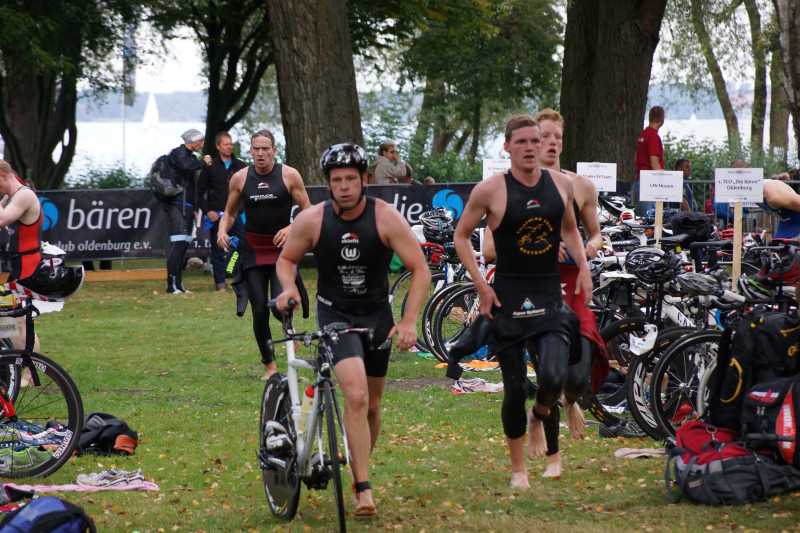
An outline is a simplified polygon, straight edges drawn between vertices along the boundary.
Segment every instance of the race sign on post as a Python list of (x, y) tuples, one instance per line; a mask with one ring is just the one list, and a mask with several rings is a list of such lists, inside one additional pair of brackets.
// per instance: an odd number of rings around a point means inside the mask
[(655, 230), (656, 246), (659, 246), (663, 223), (663, 206), (664, 202), (681, 202), (683, 197), (683, 171), (642, 170), (640, 173), (640, 201), (652, 201), (656, 202), (655, 211)]
[[(734, 222), (732, 278), (737, 280), (741, 273), (741, 255), (743, 212), (743, 202), (752, 202), (759, 203), (763, 201), (763, 168), (717, 168), (715, 172), (715, 203), (734, 203)], [(736, 283), (732, 286), (736, 291)]]
[(491, 176), (495, 174), (500, 172), (504, 172), (510, 168), (510, 159), (483, 159), (483, 172), (482, 179), (486, 179)]
[(617, 167), (616, 163), (583, 162), (579, 162), (576, 167), (577, 173), (589, 179), (594, 185), (598, 192), (616, 192)]

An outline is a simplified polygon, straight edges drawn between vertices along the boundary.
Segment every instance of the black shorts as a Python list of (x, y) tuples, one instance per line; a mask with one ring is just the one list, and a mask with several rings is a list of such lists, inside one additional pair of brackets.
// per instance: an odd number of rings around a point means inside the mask
[(340, 326), (363, 328), (370, 328), (374, 329), (373, 342), (370, 347), (366, 338), (356, 334), (349, 334), (341, 336), (335, 344), (330, 344), (333, 356), (334, 367), (341, 360), (351, 357), (358, 357), (363, 358), (367, 377), (385, 377), (387, 373), (389, 358), (391, 351), (391, 340), (388, 335), (394, 325), (391, 307), (387, 304), (379, 308), (364, 312), (344, 311), (325, 304), (318, 299), (316, 311), (318, 327), (323, 330), (326, 326)]
[(170, 236), (190, 236), (192, 231), (192, 226), (194, 223), (194, 208), (189, 204), (183, 205), (180, 201), (167, 204), (162, 204), (167, 215), (168, 219), (168, 230)]

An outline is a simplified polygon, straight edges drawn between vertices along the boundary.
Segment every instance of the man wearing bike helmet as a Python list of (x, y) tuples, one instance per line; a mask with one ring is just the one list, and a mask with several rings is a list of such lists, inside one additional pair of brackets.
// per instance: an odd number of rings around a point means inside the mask
[(296, 169), (273, 161), (276, 152), (274, 135), (267, 129), (256, 132), (252, 137), (250, 151), (254, 164), (238, 171), (230, 178), (228, 200), (219, 227), (217, 238), (218, 245), (227, 252), (232, 247), (228, 233), (231, 229), (242, 205), (245, 213), (245, 240), (238, 243), (240, 269), (237, 273), (233, 286), (241, 302), (237, 306), (237, 314), (242, 315), (246, 306), (245, 294), (251, 305), (253, 319), (253, 331), (265, 368), (264, 380), (277, 371), (272, 352), (268, 347), (268, 342), (271, 338), (268, 306), (270, 290), (273, 298), (282, 291), (275, 270), (275, 263), (292, 230), (291, 215), (293, 202), (302, 210), (311, 207), (301, 176)]
[[(327, 181), (332, 199), (314, 206), (298, 215), (292, 232), (277, 263), (278, 278), (284, 290), (276, 299), (281, 312), (290, 312), (289, 299), (299, 301), (299, 292), (294, 282), (298, 263), (309, 249), (313, 249), (318, 269), (317, 319), (320, 328), (336, 323), (375, 330), (372, 346), (354, 334), (342, 336), (333, 347), (334, 372), (343, 392), (345, 405), (344, 424), (351, 455), (357, 516), (375, 515), (375, 504), (368, 478), (369, 458), (380, 431), (381, 421), (380, 407), (391, 349), (391, 339), (397, 333), (397, 348), (408, 351), (417, 340), (417, 319), (431, 280), (426, 260), (408, 223), (399, 212), (384, 201), (366, 195), (368, 163), (365, 151), (358, 145), (344, 143), (331, 146), (322, 154), (320, 165)], [(387, 269), (394, 250), (412, 275), (405, 315), (398, 324), (394, 324), (388, 293)]]
[[(541, 166), (541, 134), (539, 125), (532, 116), (518, 115), (506, 121), (504, 149), (510, 154), (511, 167), (508, 172), (495, 174), (474, 187), (456, 229), (454, 241), (458, 254), (476, 286), (482, 316), (491, 318), (489, 351), (496, 354), (503, 375), (504, 397), (501, 415), (511, 457), (511, 487), (529, 487), (524, 455), (525, 433), (529, 425), (528, 457), (534, 459), (547, 453), (547, 445), (542, 421), (560, 398), (566, 381), (568, 364), (579, 352), (579, 324), (576, 316), (564, 302), (558, 265), (559, 243), (563, 240), (578, 269), (574, 294), (583, 291), (585, 305), (591, 296), (592, 284), (585, 252), (573, 209), (564, 206), (572, 206), (574, 195), (572, 181), (561, 172), (544, 170)], [(485, 215), (487, 227), (493, 232), (497, 260), (494, 287), (490, 287), (481, 277), (474, 258), (470, 235)], [(528, 416), (525, 409), (528, 387), (525, 350), (538, 355), (538, 365), (536, 401)], [(485, 319), (480, 317), (473, 326), (485, 327)]]

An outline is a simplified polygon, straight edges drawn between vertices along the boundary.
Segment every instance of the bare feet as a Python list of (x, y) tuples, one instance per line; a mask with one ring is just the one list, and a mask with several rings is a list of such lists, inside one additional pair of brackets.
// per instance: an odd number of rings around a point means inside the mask
[(527, 448), (527, 452), (528, 458), (532, 461), (546, 454), (547, 450), (546, 440), (542, 420), (537, 419), (533, 414), (533, 410), (537, 408), (534, 405), (528, 413), (529, 430)]
[(377, 513), (371, 490), (366, 490), (354, 493), (355, 507), (355, 516), (376, 516)]
[(265, 368), (265, 375), (260, 378), (263, 382), (264, 381), (268, 380), (271, 375), (277, 372), (277, 367), (275, 362), (274, 361), (264, 366), (266, 367)]
[(586, 423), (584, 415), (577, 403), (569, 403), (564, 399), (563, 404), (568, 426), (573, 438), (577, 440), (582, 440), (585, 436), (585, 429)]
[(527, 476), (527, 472), (518, 472), (516, 473), (512, 472), (510, 484), (510, 488), (529, 488), (530, 486)]
[(548, 478), (560, 478), (562, 471), (562, 463), (561, 459), (560, 452), (555, 453), (546, 457), (546, 469), (542, 476)]

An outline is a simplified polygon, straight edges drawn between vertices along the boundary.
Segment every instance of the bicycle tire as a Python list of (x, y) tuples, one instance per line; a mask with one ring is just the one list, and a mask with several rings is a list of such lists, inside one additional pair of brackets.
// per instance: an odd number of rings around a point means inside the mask
[(657, 440), (663, 439), (667, 436), (661, 429), (654, 418), (648, 397), (650, 377), (657, 361), (670, 346), (681, 338), (697, 331), (695, 328), (679, 326), (665, 329), (659, 332), (652, 350), (642, 354), (637, 355), (629, 362), (626, 374), (625, 386), (627, 402), (631, 415), (641, 429), (650, 437)]
[(721, 330), (701, 331), (683, 338), (666, 350), (654, 367), (650, 388), (650, 402), (655, 419), (664, 434), (668, 436), (675, 436), (677, 428), (684, 423), (697, 419), (699, 415), (698, 401), (705, 401), (699, 397), (699, 388), (705, 374), (712, 371), (716, 361), (717, 351), (723, 334)]
[(332, 383), (328, 380), (324, 380), (322, 383), (324, 407), (326, 418), (328, 438), (328, 461), (331, 473), (331, 480), (333, 484), (334, 496), (337, 511), (339, 530), (342, 533), (346, 532), (346, 513), (344, 503), (344, 497), (342, 485), (341, 466), (343, 462), (339, 454), (337, 438), (337, 431), (338, 424), (333, 396)]
[(447, 363), (447, 354), (439, 353), (434, 342), (432, 332), (434, 319), (440, 308), (442, 303), (455, 291), (471, 283), (467, 281), (460, 281), (446, 285), (434, 293), (425, 305), (422, 316), (422, 326), (423, 338), (425, 342), (429, 347), (432, 354), (441, 362)]
[[(410, 271), (406, 271), (401, 277), (405, 277), (391, 298), (394, 319), (396, 324), (400, 321), (405, 313), (408, 296), (408, 289), (410, 286)], [(444, 286), (446, 279), (445, 273), (441, 271), (431, 271), (431, 283), (426, 297), (421, 308), (424, 308), (427, 302), (440, 286)], [(415, 345), (418, 350), (425, 352), (430, 351), (430, 346), (425, 342), (423, 330), (422, 315), (421, 313), (417, 320), (417, 327), (418, 337)], [(396, 284), (402, 279), (398, 278)]]
[[(608, 325), (599, 332), (606, 346), (606, 351), (611, 365), (621, 371), (626, 373), (630, 355), (626, 336), (631, 333), (644, 331), (644, 325), (649, 321), (644, 317), (635, 317), (614, 321)], [(624, 385), (621, 389), (614, 391), (605, 391), (601, 389), (598, 393), (586, 392), (580, 401), (581, 407), (585, 409), (599, 422), (609, 427), (616, 426), (620, 424), (633, 422), (624, 409), (624, 392)]]
[(286, 469), (272, 463), (265, 465), (261, 460), (261, 455), (266, 453), (266, 434), (265, 430), (267, 422), (273, 420), (282, 424), (290, 436), (292, 442), (296, 444), (296, 437), (291, 412), (291, 403), (286, 377), (276, 372), (267, 380), (262, 397), (259, 426), (259, 460), (262, 470), (262, 479), (270, 510), (275, 517), (288, 521), (294, 517), (298, 509), (301, 484), (294, 453), (289, 454), (286, 458)]
[(477, 310), (479, 305), (478, 296), (474, 284), (469, 284), (455, 291), (443, 302), (435, 315), (431, 334), (434, 341), (434, 351), (444, 357), (443, 361), (447, 361), (449, 350), (467, 330), (472, 321), (478, 316)]
[[(0, 476), (11, 478), (30, 477), (46, 477), (57, 471), (74, 453), (82, 431), (84, 414), (82, 400), (77, 387), (67, 372), (51, 359), (34, 352), (26, 357), (23, 350), (0, 351), (0, 367), (5, 367), (0, 376), (22, 376), (24, 368), (32, 374), (28, 380), (21, 380), (10, 398), (17, 416), (8, 418), (4, 412), (0, 414)], [(52, 427), (53, 432), (47, 434), (41, 433)], [(34, 437), (31, 432), (40, 433)]]

